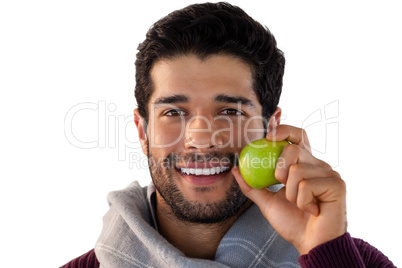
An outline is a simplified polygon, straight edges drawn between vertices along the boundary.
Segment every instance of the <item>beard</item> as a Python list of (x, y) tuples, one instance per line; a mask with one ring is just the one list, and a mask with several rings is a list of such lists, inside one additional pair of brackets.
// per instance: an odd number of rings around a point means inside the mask
[[(234, 178), (231, 184), (225, 195), (221, 200), (213, 202), (207, 202), (191, 201), (185, 198), (183, 194), (176, 185), (174, 175), (177, 171), (175, 165), (177, 161), (198, 162), (200, 163), (212, 160), (220, 160), (220, 163), (231, 163), (236, 164), (238, 157), (233, 153), (214, 152), (207, 154), (202, 154), (202, 158), (199, 154), (192, 153), (183, 155), (177, 155), (172, 153), (161, 161), (155, 161), (155, 159), (149, 150), (149, 143), (148, 146), (148, 162), (153, 183), (161, 196), (169, 206), (177, 218), (183, 221), (194, 223), (198, 223), (209, 224), (222, 222), (232, 217), (247, 203), (248, 199), (242, 192), (236, 180)], [(195, 190), (202, 192), (211, 190), (207, 187), (200, 187)]]

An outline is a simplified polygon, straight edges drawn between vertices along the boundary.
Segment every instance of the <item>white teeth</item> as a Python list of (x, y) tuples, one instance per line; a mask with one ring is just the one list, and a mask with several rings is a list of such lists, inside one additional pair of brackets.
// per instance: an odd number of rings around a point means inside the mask
[(221, 173), (226, 171), (230, 169), (230, 167), (226, 166), (222, 166), (222, 167), (204, 168), (194, 169), (196, 168), (180, 168), (180, 170), (182, 173), (186, 173), (188, 175), (192, 174), (195, 175), (212, 175)]
[(210, 173), (210, 169), (203, 169), (203, 173), (201, 174), (205, 175), (209, 175)]

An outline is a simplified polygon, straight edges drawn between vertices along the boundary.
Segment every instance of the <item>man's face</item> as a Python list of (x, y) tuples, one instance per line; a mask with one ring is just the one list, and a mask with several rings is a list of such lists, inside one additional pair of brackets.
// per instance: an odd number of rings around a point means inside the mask
[(177, 217), (191, 222), (210, 223), (221, 221), (233, 215), (240, 209), (247, 199), (241, 192), (230, 170), (234, 165), (241, 150), (249, 142), (263, 137), (262, 108), (252, 88), (252, 75), (250, 67), (238, 59), (229, 56), (217, 55), (201, 60), (197, 56), (190, 55), (157, 62), (153, 67), (151, 73), (154, 89), (148, 105), (149, 117), (146, 135), (142, 135), (144, 152), (148, 155), (151, 175), (159, 196), (169, 205)]

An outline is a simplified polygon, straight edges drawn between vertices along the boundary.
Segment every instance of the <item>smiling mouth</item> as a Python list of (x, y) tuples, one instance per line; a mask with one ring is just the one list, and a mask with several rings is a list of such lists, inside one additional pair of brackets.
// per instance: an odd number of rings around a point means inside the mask
[(176, 167), (176, 170), (181, 176), (184, 180), (194, 185), (199, 186), (203, 186), (212, 185), (220, 181), (224, 180), (230, 171), (232, 167), (229, 165), (225, 165), (214, 163), (205, 163), (199, 168), (199, 162), (197, 168), (196, 163), (192, 163), (185, 167)]
[(227, 171), (231, 169), (229, 166), (217, 166), (219, 167), (205, 168), (179, 168), (179, 171), (182, 173), (189, 175), (197, 175), (195, 176), (202, 175), (215, 175), (226, 172)]

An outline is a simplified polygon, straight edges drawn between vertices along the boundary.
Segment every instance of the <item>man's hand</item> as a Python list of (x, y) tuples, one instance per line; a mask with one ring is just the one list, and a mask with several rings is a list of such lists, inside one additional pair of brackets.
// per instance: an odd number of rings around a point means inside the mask
[(346, 186), (339, 174), (326, 163), (312, 156), (309, 142), (304, 130), (286, 125), (279, 125), (274, 134), (268, 134), (267, 139), (274, 141), (287, 140), (293, 143), (285, 147), (278, 161), (275, 173), (276, 179), (286, 186), (276, 193), (265, 189), (253, 189), (244, 181), (237, 167), (231, 170), (244, 194), (257, 204), (264, 216), (281, 236), (294, 245), (301, 255), (306, 254), (314, 247), (343, 235), (346, 231), (347, 222), (346, 215)]

